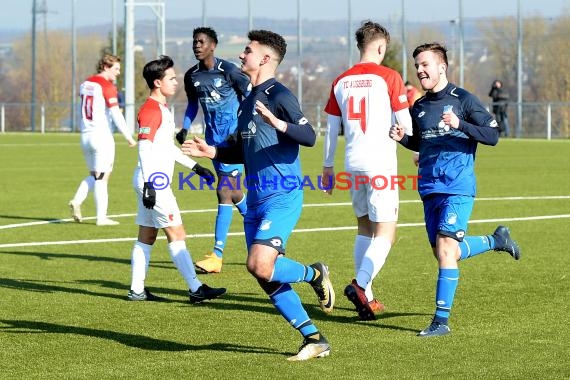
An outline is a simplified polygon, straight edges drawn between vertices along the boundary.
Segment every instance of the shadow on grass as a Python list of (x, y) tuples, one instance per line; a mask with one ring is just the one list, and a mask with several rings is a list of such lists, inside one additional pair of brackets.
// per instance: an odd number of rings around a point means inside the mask
[(127, 346), (145, 350), (162, 351), (222, 351), (248, 353), (269, 354), (279, 353), (272, 349), (260, 347), (256, 347), (223, 343), (217, 343), (193, 345), (158, 339), (146, 336), (123, 333), (105, 330), (81, 327), (63, 325), (51, 323), (34, 321), (8, 320), (0, 320), (0, 322), (6, 325), (5, 327), (0, 327), (0, 331), (23, 334), (36, 333), (59, 334), (73, 334), (110, 340)]
[[(73, 259), (84, 260), (90, 262), (107, 262), (119, 264), (131, 265), (131, 258), (119, 258), (96, 255), (86, 255), (66, 253), (51, 253), (45, 252), (23, 251), (0, 251), (0, 254), (5, 255), (10, 255), (34, 257), (44, 260), (63, 259)], [(150, 265), (153, 268), (158, 268), (169, 269), (174, 267), (171, 261), (152, 261)]]
[(60, 218), (44, 217), (31, 217), (19, 215), (0, 215), (0, 218), (10, 219), (21, 220), (46, 221), (44, 222), (55, 223), (63, 223), (61, 219)]
[[(0, 278), (0, 287), (11, 289), (21, 290), (44, 293), (55, 293), (59, 292), (85, 295), (117, 299), (122, 299), (126, 297), (113, 294), (97, 292), (79, 288), (48, 284), (44, 281), (27, 280), (23, 280)], [(67, 284), (75, 284), (72, 282), (64, 282)]]

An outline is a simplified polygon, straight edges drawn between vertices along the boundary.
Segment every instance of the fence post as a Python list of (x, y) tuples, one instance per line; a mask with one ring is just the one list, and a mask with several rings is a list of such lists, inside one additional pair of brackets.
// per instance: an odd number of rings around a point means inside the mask
[(1, 133), (5, 133), (5, 105), (3, 102), (0, 107), (0, 129)]
[(551, 114), (552, 110), (551, 103), (548, 103), (547, 106), (547, 140), (551, 140), (552, 135)]
[(317, 125), (317, 129), (319, 137), (321, 134), (321, 117), (320, 108), (320, 104), (317, 104), (316, 107)]
[(42, 103), (41, 108), (41, 133), (44, 134), (45, 132), (45, 105), (46, 104)]

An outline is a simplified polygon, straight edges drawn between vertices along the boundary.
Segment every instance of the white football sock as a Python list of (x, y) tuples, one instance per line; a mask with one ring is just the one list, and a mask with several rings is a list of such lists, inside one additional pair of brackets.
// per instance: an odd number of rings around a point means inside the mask
[(71, 200), (75, 205), (80, 205), (84, 202), (87, 197), (89, 192), (93, 191), (94, 187), (95, 179), (92, 175), (90, 175), (83, 179), (78, 188), (72, 200)]
[(108, 180), (96, 180), (94, 186), (94, 195), (96, 210), (97, 221), (102, 221), (107, 219), (108, 197)]
[(173, 241), (168, 244), (168, 250), (170, 254), (172, 260), (178, 270), (182, 275), (191, 291), (195, 292), (202, 284), (198, 279), (195, 271), (191, 256), (189, 252), (186, 247), (185, 241)]
[[(355, 239), (353, 256), (354, 254), (355, 278), (358, 273), (365, 253), (372, 241), (373, 238), (362, 235), (356, 235)], [(365, 289), (365, 293), (369, 301), (373, 299), (372, 282), (370, 281)]]
[(146, 276), (149, 266), (151, 250), (152, 250), (152, 245), (150, 245), (137, 241), (134, 245), (132, 252), (131, 263), (132, 269), (132, 273), (131, 290), (135, 292), (141, 294), (144, 290), (144, 284)]
[[(364, 288), (368, 287), (382, 268), (385, 262), (391, 247), (391, 241), (384, 237), (380, 236), (372, 239), (372, 241), (369, 247), (366, 251), (363, 258), (358, 272), (356, 278), (357, 283)], [(371, 301), (372, 297), (367, 299)]]

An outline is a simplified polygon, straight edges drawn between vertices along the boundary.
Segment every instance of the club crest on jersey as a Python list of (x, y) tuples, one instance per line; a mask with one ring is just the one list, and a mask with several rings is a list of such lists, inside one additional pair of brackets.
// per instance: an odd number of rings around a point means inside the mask
[(221, 78), (215, 78), (214, 81), (214, 86), (217, 87), (221, 87), (222, 83), (222, 82)]

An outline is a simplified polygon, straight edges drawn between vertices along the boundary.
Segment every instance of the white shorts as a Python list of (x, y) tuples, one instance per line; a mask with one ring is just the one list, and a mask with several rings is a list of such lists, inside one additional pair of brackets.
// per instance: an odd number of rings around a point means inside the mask
[(105, 134), (89, 132), (81, 133), (81, 145), (86, 163), (90, 172), (108, 173), (112, 172), (115, 154), (115, 142), (113, 136), (110, 134)]
[(156, 203), (153, 209), (149, 209), (144, 206), (142, 202), (143, 188), (143, 179), (139, 167), (134, 172), (133, 184), (137, 197), (137, 208), (136, 224), (140, 226), (153, 227), (159, 229), (169, 227), (182, 225), (182, 221), (180, 211), (175, 197), (170, 186), (160, 190), (156, 190)]
[[(399, 205), (399, 189), (396, 185), (393, 190), (390, 182), (391, 178), (396, 175), (396, 171), (392, 174), (372, 174), (368, 172), (356, 171), (358, 172), (350, 172), (352, 181), (350, 188), (353, 209), (357, 218), (368, 215), (369, 220), (373, 222), (396, 222), (398, 219)], [(356, 185), (356, 176), (363, 176), (369, 179), (368, 183), (364, 184)]]

